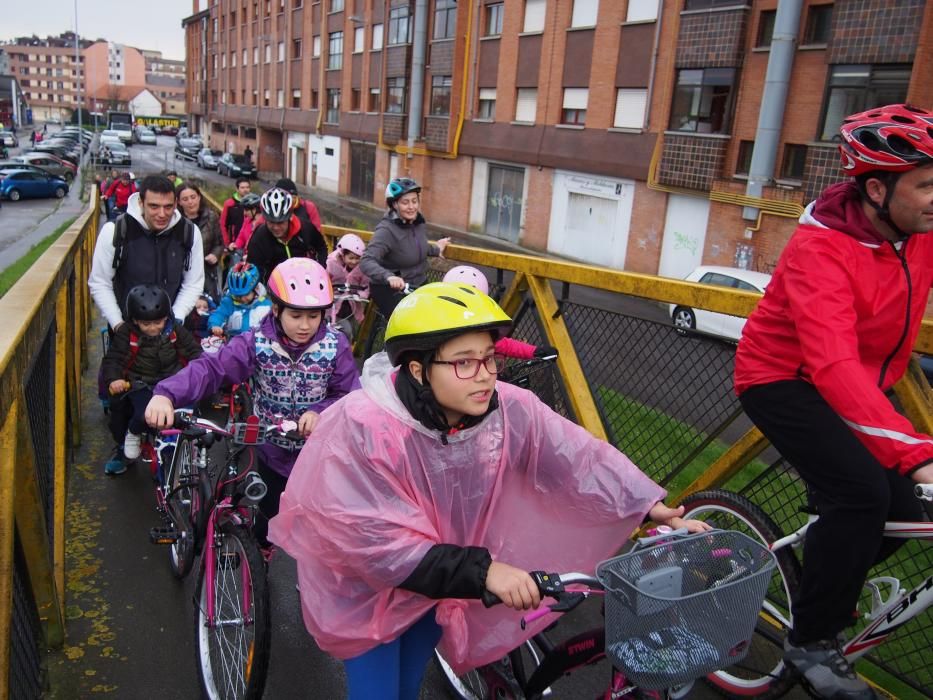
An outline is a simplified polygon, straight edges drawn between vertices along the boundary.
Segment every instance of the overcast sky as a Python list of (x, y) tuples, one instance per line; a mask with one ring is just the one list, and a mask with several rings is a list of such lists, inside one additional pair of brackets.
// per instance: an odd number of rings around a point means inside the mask
[[(193, 0), (77, 0), (78, 14), (78, 30), (81, 37), (93, 40), (100, 38), (142, 49), (160, 50), (167, 59), (184, 59), (184, 33), (180, 20), (192, 14)], [(43, 37), (73, 30), (75, 25), (75, 0), (3, 0), (4, 7), (0, 21), (0, 39), (5, 41), (15, 37), (36, 35)]]

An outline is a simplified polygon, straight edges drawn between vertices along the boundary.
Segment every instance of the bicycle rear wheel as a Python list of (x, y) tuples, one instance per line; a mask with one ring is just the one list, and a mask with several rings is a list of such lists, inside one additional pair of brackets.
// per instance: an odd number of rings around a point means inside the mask
[(199, 488), (194, 456), (198, 448), (191, 440), (181, 438), (175, 446), (167, 488), (166, 508), (177, 535), (175, 542), (170, 546), (170, 566), (173, 574), (180, 579), (185, 577), (190, 572), (198, 550), (198, 532), (203, 531), (204, 521), (202, 492)]
[[(214, 557), (215, 573), (213, 582), (206, 579), (203, 559), (196, 592), (195, 634), (199, 675), (203, 696), (209, 700), (250, 700), (262, 697), (268, 667), (271, 630), (268, 588), (264, 564), (255, 539), (246, 527), (227, 522), (222, 524), (215, 533), (215, 547), (206, 550), (205, 555)], [(215, 616), (213, 626), (208, 621), (208, 589), (213, 591)]]
[(435, 650), (435, 663), (449, 690), (458, 700), (521, 700), (525, 697), (512, 671), (511, 656), (520, 652), (515, 650), (498, 662), (477, 668), (458, 676), (439, 652)]
[[(790, 603), (799, 585), (800, 565), (791, 549), (785, 548), (775, 552), (777, 563), (747, 657), (740, 663), (707, 676), (705, 680), (727, 698), (745, 698), (750, 697), (773, 698), (782, 697), (796, 682), (796, 676), (785, 669), (783, 662), (783, 641), (792, 623)], [(736, 530), (755, 538), (767, 546), (784, 536), (781, 530), (770, 517), (756, 505), (741, 495), (723, 490), (709, 490), (694, 494), (681, 501), (686, 510), (683, 518), (703, 520), (720, 529)]]

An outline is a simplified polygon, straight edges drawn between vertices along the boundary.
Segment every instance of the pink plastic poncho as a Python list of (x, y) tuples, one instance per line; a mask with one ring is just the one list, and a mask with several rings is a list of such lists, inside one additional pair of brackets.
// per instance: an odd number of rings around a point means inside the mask
[(411, 417), (396, 395), (387, 356), (382, 352), (367, 361), (362, 375), (363, 390), (351, 393), (323, 413), (313, 435), (302, 449), (281, 499), (279, 515), (270, 521), (269, 538), (297, 560), (303, 617), (319, 648), (341, 659), (352, 658), (393, 639), (436, 606), (436, 619), (444, 630), (440, 650), (458, 673), (500, 658), (552, 621), (546, 618), (520, 630), (520, 613), (500, 605), (486, 610), (478, 600), (435, 600), (395, 587), (406, 579), (434, 543), (485, 546), (496, 560), (529, 570), (593, 571), (597, 562), (614, 554), (665, 493), (620, 452), (547, 408), (531, 392), (499, 382), (499, 408), (478, 425), (448, 437), (449, 445)]

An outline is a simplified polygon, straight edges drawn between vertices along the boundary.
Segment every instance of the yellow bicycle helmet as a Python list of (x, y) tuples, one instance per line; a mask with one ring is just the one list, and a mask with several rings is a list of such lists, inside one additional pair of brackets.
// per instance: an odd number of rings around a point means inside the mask
[(511, 318), (488, 296), (465, 284), (440, 282), (426, 285), (417, 289), (399, 303), (389, 319), (385, 335), (385, 348), (393, 365), (397, 364), (401, 355), (408, 350), (427, 351), (432, 350), (447, 340), (462, 334), (475, 331), (491, 331), (495, 339), (508, 331), (512, 323)]

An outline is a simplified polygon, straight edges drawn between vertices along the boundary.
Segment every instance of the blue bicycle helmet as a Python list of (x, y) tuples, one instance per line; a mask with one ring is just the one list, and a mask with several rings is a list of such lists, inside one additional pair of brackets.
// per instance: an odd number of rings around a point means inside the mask
[(405, 177), (400, 178), (395, 178), (390, 181), (386, 188), (386, 200), (387, 206), (392, 207), (396, 200), (407, 193), (413, 192), (420, 193), (422, 189), (415, 180)]
[(245, 296), (255, 289), (260, 279), (260, 273), (258, 268), (253, 264), (246, 262), (236, 263), (227, 275), (227, 286), (230, 294), (234, 296)]

